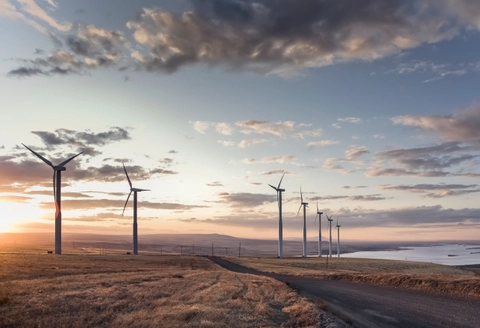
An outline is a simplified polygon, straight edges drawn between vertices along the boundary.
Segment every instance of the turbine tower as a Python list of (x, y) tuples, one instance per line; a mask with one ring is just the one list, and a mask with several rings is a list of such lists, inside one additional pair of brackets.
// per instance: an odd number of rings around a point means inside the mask
[(282, 176), (278, 185), (278, 187), (274, 187), (274, 186), (269, 184), (270, 187), (276, 190), (277, 196), (277, 200), (279, 211), (279, 220), (278, 227), (279, 231), (278, 252), (278, 256), (279, 258), (283, 258), (283, 232), (282, 211), (282, 192), (286, 191), (285, 190), (280, 188), (285, 172)]
[(133, 214), (133, 253), (134, 255), (138, 255), (138, 237), (137, 216), (137, 192), (147, 191), (151, 191), (146, 189), (133, 188), (131, 181), (129, 178), (127, 171), (124, 164), (122, 162), (124, 169), (130, 188), (130, 192), (125, 203), (122, 215), (123, 216), (126, 206), (133, 191), (134, 195)]
[(303, 205), (303, 249), (302, 256), (305, 257), (307, 256), (307, 236), (306, 229), (307, 231), (306, 222), (306, 207), (308, 207), (308, 203), (304, 202), (302, 192), (300, 187), (301, 201), (301, 203), (299, 208), (297, 212), (297, 217)]
[(329, 257), (332, 257), (332, 227), (331, 222), (332, 224), (333, 219), (330, 218), (334, 215), (332, 214), (329, 218), (328, 214), (327, 217), (329, 225)]
[(323, 213), (324, 212), (320, 212), (318, 208), (318, 200), (317, 203), (317, 215), (315, 219), (315, 223), (318, 216), (319, 223), (318, 238), (318, 256), (320, 257), (322, 256), (321, 249), (322, 240), (321, 229), (321, 216)]
[(55, 211), (55, 254), (61, 254), (61, 246), (62, 240), (61, 235), (62, 221), (61, 206), (61, 172), (66, 170), (65, 165), (76, 157), (84, 152), (80, 152), (79, 154), (75, 155), (55, 166), (51, 162), (22, 143), (22, 145), (48, 165), (54, 170), (53, 175), (53, 189), (55, 206), (56, 210)]
[(337, 233), (337, 257), (340, 257), (340, 227), (341, 227), (338, 222), (338, 217), (337, 220), (337, 224), (335, 228), (338, 230)]

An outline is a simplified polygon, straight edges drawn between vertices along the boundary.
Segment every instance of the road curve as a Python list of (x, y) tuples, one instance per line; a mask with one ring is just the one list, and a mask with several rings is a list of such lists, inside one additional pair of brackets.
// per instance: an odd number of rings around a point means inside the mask
[(463, 328), (480, 328), (480, 301), (470, 299), (436, 295), (413, 290), (402, 289), (385, 286), (328, 280), (306, 277), (301, 277), (262, 272), (241, 266), (224, 259), (216, 257), (207, 257), (212, 261), (224, 268), (236, 272), (253, 274), (271, 277), (284, 282), (306, 294), (313, 296), (322, 300), (332, 307), (333, 312), (352, 320), (355, 327), (366, 327), (370, 328), (381, 327), (424, 328), (428, 327)]

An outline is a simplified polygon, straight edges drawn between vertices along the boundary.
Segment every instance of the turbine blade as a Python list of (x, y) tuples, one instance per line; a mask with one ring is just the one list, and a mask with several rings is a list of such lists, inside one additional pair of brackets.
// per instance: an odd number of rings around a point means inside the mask
[(21, 144), (25, 147), (35, 155), (48, 165), (53, 168), (54, 167), (52, 163), (48, 160), (28, 147), (24, 144), (23, 143)]
[(73, 156), (68, 159), (57, 165), (57, 167), (62, 167), (75, 158), (83, 153), (84, 152), (81, 152)]
[(278, 189), (280, 189), (280, 188), (283, 178), (285, 174), (284, 172), (283, 174), (278, 185)]
[(123, 209), (122, 216), (124, 215), (124, 212), (128, 202), (132, 192), (131, 190), (128, 196)]
[(132, 188), (132, 184), (130, 180), (124, 164), (125, 163), (122, 163), (124, 168), (125, 173), (129, 184), (130, 188)]
[(135, 189), (140, 192), (145, 191), (150, 191), (152, 190), (144, 189)]
[(277, 188), (269, 184), (268, 184), (270, 187), (276, 190), (277, 190)]
[(303, 202), (303, 196), (302, 191), (300, 186), (301, 201), (302, 204)]
[(301, 204), (299, 208), (300, 209), (298, 209), (296, 217), (298, 217), (298, 215), (302, 206)]
[(319, 210), (318, 209), (318, 200), (316, 203), (317, 214)]
[(314, 223), (315, 221), (315, 225), (318, 217), (318, 212), (317, 215), (315, 216), (315, 220)]

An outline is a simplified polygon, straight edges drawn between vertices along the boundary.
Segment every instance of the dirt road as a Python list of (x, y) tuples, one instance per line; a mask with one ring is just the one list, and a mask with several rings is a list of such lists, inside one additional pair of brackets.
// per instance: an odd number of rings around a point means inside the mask
[(416, 291), (376, 285), (354, 283), (342, 281), (323, 280), (314, 278), (283, 275), (262, 272), (244, 267), (221, 258), (208, 257), (215, 263), (230, 271), (260, 275), (271, 277), (287, 283), (291, 286), (298, 289), (307, 296), (312, 296), (320, 299), (330, 305), (334, 312), (353, 321), (355, 327), (399, 327), (420, 328), (429, 327), (476, 328), (480, 327), (480, 302), (475, 300), (436, 295)]

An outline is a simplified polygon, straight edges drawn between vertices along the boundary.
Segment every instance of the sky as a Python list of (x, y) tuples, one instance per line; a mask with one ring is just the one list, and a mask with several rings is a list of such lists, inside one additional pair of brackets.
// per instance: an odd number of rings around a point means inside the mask
[[(282, 175), (284, 231), (285, 239), (302, 238), (303, 217), (297, 213), (300, 205), (300, 188), (308, 205), (307, 216), (309, 241), (318, 237), (317, 209), (339, 220), (344, 240), (477, 240), (480, 232), (479, 182), (480, 174), (480, 2), (475, 0), (303, 0), (179, 0), (175, 1), (53, 0), (0, 0), (0, 109), (0, 232), (54, 232), (54, 211), (51, 169), (22, 146), (22, 142), (56, 164), (82, 151), (82, 155), (67, 164), (62, 176), (63, 233), (131, 234), (132, 227), (132, 200), (121, 215), (129, 190), (122, 163), (124, 163), (135, 188), (151, 189), (138, 195), (139, 234), (172, 233), (217, 233), (240, 237), (276, 239), (278, 235), (278, 208), (276, 194), (267, 184), (278, 185)], [(325, 214), (321, 220), (324, 238), (328, 234)]]

